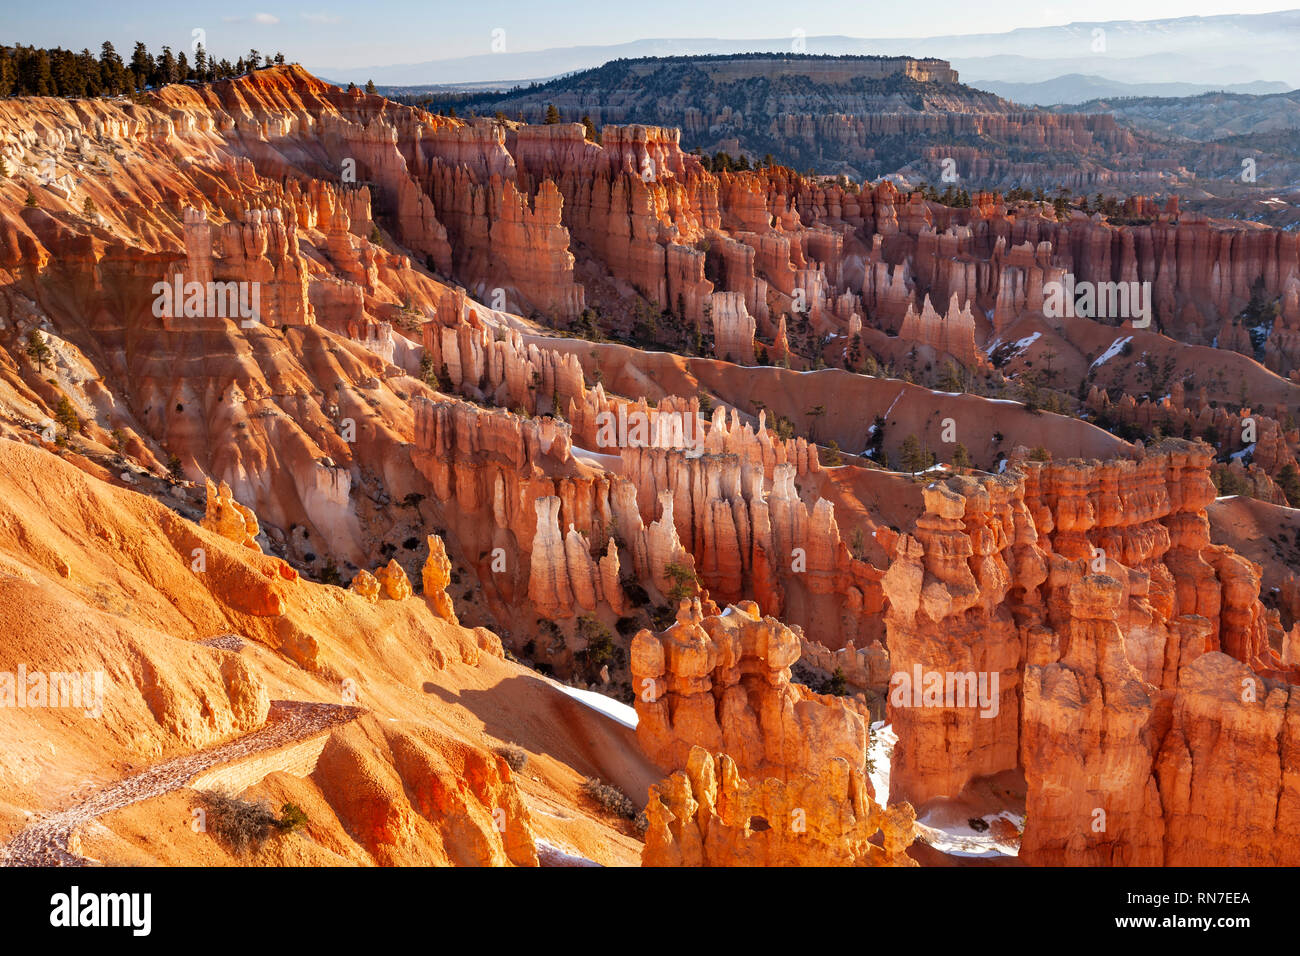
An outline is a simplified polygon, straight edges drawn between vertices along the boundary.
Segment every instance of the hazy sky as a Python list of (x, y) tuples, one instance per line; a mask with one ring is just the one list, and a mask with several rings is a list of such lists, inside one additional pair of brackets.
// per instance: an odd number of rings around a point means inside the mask
[(165, 43), (177, 51), (190, 49), (193, 29), (205, 30), (208, 51), (233, 59), (252, 47), (264, 52), (280, 51), (311, 69), (405, 63), (490, 52), (494, 30), (503, 30), (508, 52), (583, 45), (604, 45), (643, 38), (682, 37), (768, 38), (789, 36), (797, 28), (809, 36), (912, 37), (993, 32), (1074, 22), (1268, 12), (1289, 6), (1251, 0), (1094, 0), (1088, 3), (975, 3), (970, 0), (927, 0), (921, 3), (865, 3), (860, 0), (746, 0), (742, 3), (691, 0), (490, 0), (418, 2), (375, 0), (285, 6), (269, 2), (182, 3), (163, 0), (111, 0), (107, 3), (3, 0), (8, 8), (0, 17), (0, 42), (97, 49), (108, 38), (128, 57), (132, 43), (140, 39), (155, 51)]

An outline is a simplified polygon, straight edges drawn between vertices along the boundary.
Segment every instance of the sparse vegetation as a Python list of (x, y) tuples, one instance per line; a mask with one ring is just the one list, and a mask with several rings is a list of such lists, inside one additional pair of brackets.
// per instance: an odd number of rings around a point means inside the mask
[(586, 614), (579, 618), (577, 628), (579, 636), (585, 641), (585, 647), (577, 653), (583, 668), (588, 683), (598, 680), (600, 669), (608, 665), (617, 665), (618, 650), (609, 627), (592, 614)]
[(638, 810), (634, 802), (620, 789), (594, 778), (585, 778), (579, 789), (581, 794), (605, 812), (630, 820), (635, 820), (638, 814)]
[(223, 790), (205, 790), (197, 793), (205, 811), (207, 830), (221, 843), (238, 856), (254, 853), (275, 833), (289, 833), (305, 827), (309, 822), (306, 813), (294, 803), (284, 803), (278, 816), (265, 800), (249, 800)]
[(283, 832), (293, 832), (306, 827), (309, 823), (309, 819), (305, 811), (294, 803), (284, 803), (281, 809), (281, 817), (275, 826)]
[(848, 691), (846, 678), (842, 668), (837, 667), (826, 683), (824, 693), (839, 696), (845, 696)]
[(514, 773), (522, 772), (528, 761), (528, 753), (514, 743), (495, 747), (494, 752), (503, 759)]
[(664, 569), (664, 574), (673, 582), (667, 595), (673, 605), (673, 611), (680, 601), (694, 596), (699, 590), (699, 582), (694, 570), (688, 566), (677, 563), (667, 563)]

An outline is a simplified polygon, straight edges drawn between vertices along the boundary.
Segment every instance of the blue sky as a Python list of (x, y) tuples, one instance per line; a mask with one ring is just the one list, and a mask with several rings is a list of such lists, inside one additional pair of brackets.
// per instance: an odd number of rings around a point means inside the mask
[(170, 3), (163, 0), (112, 0), (108, 3), (45, 2), (22, 4), (7, 0), (8, 9), (0, 16), (0, 41), (96, 50), (108, 38), (127, 56), (135, 40), (144, 40), (154, 51), (166, 43), (177, 51), (190, 49), (193, 29), (204, 29), (209, 51), (233, 59), (253, 46), (265, 53), (280, 50), (311, 69), (414, 62), (489, 53), (494, 30), (503, 30), (510, 52), (582, 45), (618, 43), (646, 37), (781, 37), (801, 28), (810, 36), (830, 34), (872, 37), (912, 37), (993, 32), (1087, 20), (1139, 19), (1272, 11), (1288, 6), (1250, 0), (1098, 0), (1088, 3), (973, 3), (968, 0), (927, 0), (923, 4), (864, 3), (859, 0), (747, 0), (742, 4), (701, 2), (697, 0), (546, 0), (475, 0), (468, 2), (387, 0), (283, 6), (272, 2)]

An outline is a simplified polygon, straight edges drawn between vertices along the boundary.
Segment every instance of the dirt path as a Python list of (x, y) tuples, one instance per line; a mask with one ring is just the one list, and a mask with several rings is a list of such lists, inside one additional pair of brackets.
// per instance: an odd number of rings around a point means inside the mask
[(259, 729), (223, 744), (163, 762), (105, 788), (71, 808), (55, 812), (20, 832), (0, 853), (0, 866), (87, 866), (93, 863), (68, 851), (68, 840), (74, 829), (114, 810), (182, 788), (198, 773), (218, 765), (301, 740), (354, 719), (365, 712), (359, 708), (313, 702), (273, 701), (266, 723)]

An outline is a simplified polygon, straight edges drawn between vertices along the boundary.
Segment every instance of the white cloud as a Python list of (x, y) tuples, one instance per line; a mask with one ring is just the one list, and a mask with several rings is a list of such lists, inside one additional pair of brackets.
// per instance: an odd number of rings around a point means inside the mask
[(253, 22), (262, 25), (276, 25), (280, 23), (280, 18), (272, 14), (263, 12), (254, 14), (250, 17), (237, 16), (229, 17), (222, 17), (223, 22), (230, 23)]

